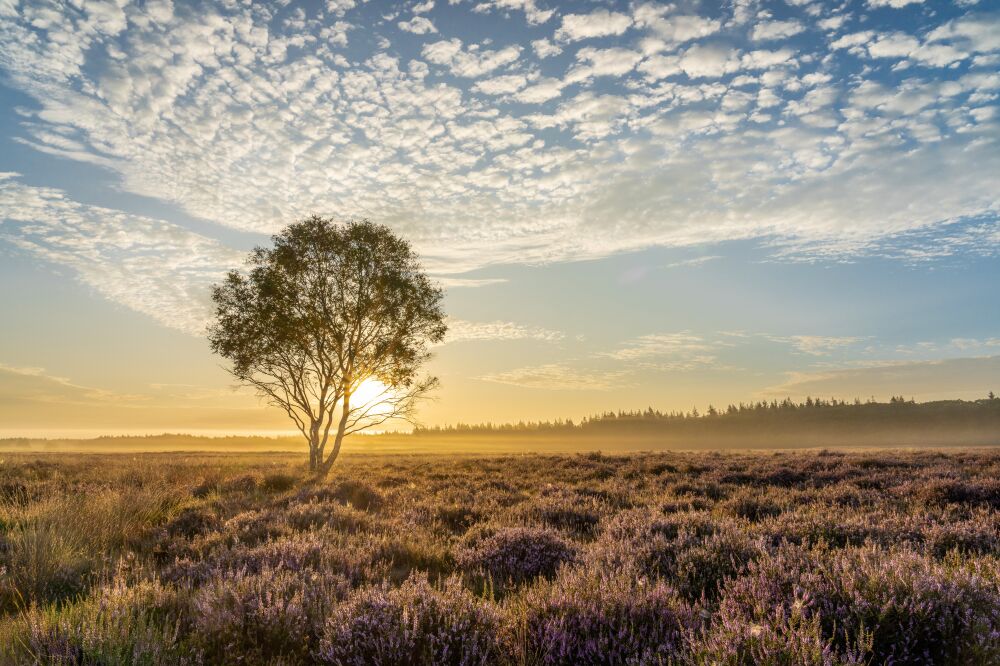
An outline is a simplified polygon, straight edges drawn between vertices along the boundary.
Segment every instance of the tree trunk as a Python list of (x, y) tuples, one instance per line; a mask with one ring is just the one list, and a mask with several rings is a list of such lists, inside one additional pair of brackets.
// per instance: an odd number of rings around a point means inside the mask
[(334, 441), (334, 445), (329, 455), (325, 461), (320, 460), (316, 475), (318, 479), (322, 479), (327, 476), (338, 456), (341, 448), (347, 426), (348, 419), (350, 412), (350, 394), (345, 396), (342, 409), (342, 413)]
[(321, 454), (319, 450), (319, 422), (313, 422), (310, 428), (309, 451), (310, 458), (309, 461), (309, 471), (316, 472), (321, 461)]

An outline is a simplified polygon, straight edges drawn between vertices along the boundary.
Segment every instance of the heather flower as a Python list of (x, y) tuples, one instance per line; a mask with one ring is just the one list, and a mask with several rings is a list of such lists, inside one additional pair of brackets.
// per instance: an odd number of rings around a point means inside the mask
[(765, 622), (776, 607), (790, 608), (797, 601), (805, 617), (819, 617), (824, 637), (841, 650), (856, 646), (864, 635), (871, 635), (871, 657), (878, 663), (988, 663), (1000, 660), (1000, 580), (996, 561), (978, 567), (962, 563), (942, 563), (908, 549), (883, 550), (873, 546), (837, 550), (784, 548), (773, 558), (766, 558), (750, 565), (748, 574), (727, 585), (721, 601), (720, 620), (725, 623)]
[(552, 576), (561, 564), (572, 561), (576, 558), (577, 548), (564, 538), (556, 531), (548, 528), (528, 527), (508, 527), (497, 529), (485, 535), (478, 533), (470, 535), (455, 555), (459, 566), (471, 573), (482, 573), (488, 575), (498, 582), (512, 582), (517, 583), (530, 580), (540, 576)]
[(658, 664), (677, 659), (684, 651), (686, 634), (695, 630), (700, 622), (698, 614), (662, 581), (607, 574), (588, 568), (563, 569), (555, 580), (541, 583), (526, 590), (521, 598), (510, 603), (512, 643), (520, 649), (525, 660), (548, 665), (605, 664)]
[(498, 638), (500, 631), (500, 615), (491, 602), (477, 598), (465, 589), (458, 578), (449, 578), (439, 588), (430, 584), (425, 575), (414, 575), (396, 589), (384, 584), (361, 588), (329, 615), (316, 657), (322, 662), (344, 666), (384, 666), (435, 664), (462, 666), (497, 663), (503, 654)]
[(257, 573), (238, 571), (219, 576), (199, 588), (192, 601), (191, 618), (193, 628), (187, 642), (202, 653), (207, 661), (218, 663), (235, 660), (237, 654), (242, 661), (253, 663), (283, 659), (287, 661), (307, 661), (311, 651), (317, 647), (324, 619), (338, 601), (346, 596), (350, 589), (349, 581), (331, 572), (302, 573), (279, 569), (265, 569)]

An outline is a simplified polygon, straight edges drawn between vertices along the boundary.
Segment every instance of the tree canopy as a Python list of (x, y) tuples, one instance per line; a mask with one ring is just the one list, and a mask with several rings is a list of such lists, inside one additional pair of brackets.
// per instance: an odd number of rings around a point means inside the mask
[[(385, 226), (364, 220), (342, 223), (314, 216), (289, 226), (273, 238), (273, 248), (258, 247), (250, 253), (245, 271), (233, 270), (211, 293), (217, 310), (208, 335), (212, 350), (230, 362), (230, 371), (240, 382), (254, 387), (269, 403), (284, 410), (309, 443), (311, 469), (324, 475), (334, 463), (346, 435), (396, 419), (412, 420), (414, 405), (438, 384), (436, 378), (419, 374), (433, 344), (441, 341), (446, 331), (441, 290), (430, 281), (411, 246)], [(328, 456), (325, 449), (335, 422), (333, 446)]]

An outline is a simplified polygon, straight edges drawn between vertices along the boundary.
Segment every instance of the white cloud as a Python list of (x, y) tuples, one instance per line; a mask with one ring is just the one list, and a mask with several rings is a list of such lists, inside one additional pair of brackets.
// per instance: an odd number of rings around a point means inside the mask
[(697, 15), (671, 14), (670, 5), (643, 4), (634, 11), (635, 25), (640, 28), (646, 28), (654, 39), (659, 41), (659, 48), (664, 48), (711, 35), (721, 30), (721, 22), (715, 19), (711, 19)]
[(539, 58), (547, 58), (562, 53), (562, 48), (547, 39), (539, 39), (531, 42), (534, 51)]
[(408, 21), (400, 21), (397, 25), (401, 30), (418, 35), (428, 34), (437, 32), (437, 30), (432, 22), (427, 18), (420, 16), (415, 16)]
[(573, 41), (601, 37), (621, 35), (632, 25), (632, 18), (625, 14), (603, 10), (598, 10), (588, 14), (568, 14), (563, 16), (561, 26), (555, 33), (555, 37), (562, 41)]
[(954, 19), (930, 32), (927, 37), (927, 42), (952, 41), (966, 45), (969, 50), (975, 52), (986, 52), (1000, 50), (1000, 12), (991, 14), (970, 14)]
[(799, 34), (805, 30), (805, 26), (797, 20), (776, 20), (774, 21), (766, 21), (756, 24), (751, 34), (751, 38), (755, 41), (770, 41), (780, 39), (784, 39)]
[(514, 93), (524, 88), (527, 84), (527, 77), (522, 74), (511, 74), (478, 81), (473, 87), (478, 91), (490, 95), (501, 95)]
[(741, 61), (743, 68), (756, 70), (795, 64), (795, 51), (787, 48), (772, 50), (755, 50), (744, 54)]
[(153, 318), (163, 325), (197, 335), (203, 334), (210, 315), (209, 286), (220, 279), (227, 270), (241, 266), (244, 255), (207, 238), (166, 222), (72, 201), (62, 191), (24, 185), (12, 174), (0, 174), (0, 239), (47, 262), (73, 270), (79, 280), (107, 298)]
[(521, 51), (521, 47), (514, 45), (495, 50), (489, 50), (476, 48), (464, 49), (460, 39), (455, 38), (432, 43), (424, 46), (422, 52), (424, 58), (435, 64), (448, 66), (453, 74), (460, 77), (476, 78), (517, 61)]
[(699, 45), (688, 48), (681, 57), (679, 61), (679, 66), (690, 78), (718, 78), (738, 70), (740, 66), (739, 52), (728, 47), (716, 45)]
[(592, 77), (609, 76), (622, 76), (631, 71), (642, 58), (640, 53), (625, 48), (617, 47), (598, 49), (588, 47), (578, 50), (577, 55), (577, 60), (584, 64), (568, 72), (567, 81), (574, 82), (584, 80)]
[(913, 4), (922, 3), (924, 0), (868, 0), (867, 4), (871, 7), (875, 8), (884, 7), (889, 7), (897, 9), (902, 8), (908, 5)]
[(515, 95), (515, 99), (520, 102), (533, 104), (542, 103), (556, 98), (560, 96), (566, 84), (560, 79), (550, 77), (539, 80)]
[(475, 11), (504, 10), (518, 10), (523, 11), (528, 22), (533, 25), (543, 24), (549, 20), (554, 14), (554, 10), (544, 10), (538, 7), (535, 0), (487, 0), (486, 2), (482, 2), (475, 6)]
[[(457, 274), (487, 265), (592, 258), (653, 245), (686, 246), (743, 238), (768, 238), (782, 257), (840, 257), (888, 250), (908, 234), (941, 232), (957, 219), (995, 216), (1000, 207), (994, 174), (1000, 170), (1000, 119), (996, 112), (1000, 78), (993, 67), (992, 14), (968, 13), (952, 21), (915, 11), (911, 35), (897, 31), (884, 12), (873, 12), (862, 32), (793, 47), (777, 39), (760, 49), (741, 52), (762, 13), (746, 2), (733, 7), (746, 21), (721, 21), (670, 8), (642, 5), (595, 28), (592, 13), (567, 23), (572, 37), (598, 32), (606, 38), (552, 58), (556, 21), (525, 34), (475, 44), (452, 34), (423, 44), (418, 58), (400, 56), (378, 31), (343, 48), (374, 4), (345, 2), (329, 9), (325, 26), (299, 15), (278, 17), (239, 3), (207, 5), (202, 13), (129, 5), (101, 14), (24, 2), (0, 17), (0, 64), (6, 84), (31, 100), (18, 110), (14, 140), (50, 156), (103, 167), (116, 189), (166, 202), (192, 218), (267, 234), (308, 213), (366, 216), (388, 223), (412, 240), (436, 274)], [(975, 252), (1000, 244), (993, 229), (950, 239), (947, 252)], [(437, 3), (432, 13), (439, 27), (460, 25), (445, 13), (470, 11), (470, 3)], [(929, 241), (892, 255), (917, 262), (935, 254)], [(485, 9), (519, 12), (529, 3), (501, 2)], [(874, 58), (857, 68), (853, 56)], [(913, 66), (893, 70), (897, 59)], [(962, 59), (969, 67), (946, 68)]]

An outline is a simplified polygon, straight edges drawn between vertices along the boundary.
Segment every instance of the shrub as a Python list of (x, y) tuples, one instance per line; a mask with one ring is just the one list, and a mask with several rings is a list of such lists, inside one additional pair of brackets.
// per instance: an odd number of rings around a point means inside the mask
[(510, 527), (498, 529), (485, 535), (478, 533), (472, 534), (458, 552), (456, 558), (459, 565), (467, 571), (489, 575), (498, 582), (510, 582), (517, 583), (540, 577), (553, 575), (561, 564), (574, 560), (578, 550), (556, 531), (548, 528), (526, 527)]
[(444, 664), (460, 666), (496, 663), (500, 658), (500, 616), (492, 603), (475, 597), (463, 587), (457, 578), (448, 578), (441, 587), (433, 587), (424, 575), (415, 575), (395, 589), (383, 584), (360, 589), (332, 612), (326, 623), (317, 658), (327, 663), (358, 666)]
[(869, 663), (863, 656), (870, 650), (870, 636), (863, 635), (855, 648), (839, 655), (831, 645), (832, 640), (824, 639), (818, 616), (804, 618), (799, 605), (794, 604), (789, 618), (784, 607), (779, 607), (770, 621), (763, 623), (736, 622), (732, 623), (717, 622), (703, 635), (694, 637), (690, 649), (689, 663), (698, 666), (859, 666)]
[(233, 572), (213, 579), (199, 589), (193, 599), (191, 617), (193, 627), (188, 642), (210, 663), (223, 663), (238, 655), (242, 661), (253, 663), (273, 662), (280, 659), (288, 663), (308, 663), (311, 654), (318, 646), (324, 618), (349, 590), (349, 583), (341, 576), (327, 572), (301, 575), (285, 570), (263, 570), (259, 573)]
[(335, 485), (328, 487), (309, 488), (305, 489), (298, 494), (300, 501), (316, 500), (321, 501), (335, 500), (344, 504), (348, 504), (357, 509), (364, 511), (377, 509), (382, 504), (382, 496), (378, 491), (359, 481), (347, 479), (339, 481)]
[(218, 518), (213, 514), (205, 510), (197, 508), (186, 508), (165, 526), (166, 533), (170, 536), (178, 536), (189, 539), (199, 534), (215, 529), (219, 526)]
[(181, 616), (184, 606), (176, 592), (155, 582), (143, 581), (128, 581), (119, 577), (87, 598), (61, 607), (31, 607), (20, 616), (15, 635), (8, 637), (8, 651), (0, 647), (0, 657), (9, 656), (13, 663), (100, 664), (128, 666), (133, 664), (154, 666), (191, 663), (179, 639), (177, 622)]
[(594, 497), (560, 488), (544, 491), (539, 496), (519, 505), (515, 514), (531, 522), (538, 522), (548, 526), (566, 530), (582, 536), (591, 534), (599, 523), (602, 510), (601, 503)]
[(528, 588), (520, 599), (510, 607), (513, 650), (520, 651), (521, 660), (530, 663), (575, 665), (580, 664), (656, 664), (676, 660), (683, 652), (684, 636), (698, 626), (697, 614), (664, 582), (600, 573), (588, 568), (564, 569), (555, 580)]
[(765, 551), (762, 546), (743, 531), (732, 530), (721, 533), (714, 534), (690, 544), (677, 543), (677, 553), (674, 559), (671, 578), (680, 593), (689, 600), (694, 601), (704, 597), (710, 600), (716, 600), (720, 592), (720, 585), (739, 574), (752, 562), (763, 555)]
[(823, 549), (784, 549), (775, 556), (750, 565), (750, 573), (726, 586), (721, 608), (722, 623), (764, 623), (774, 608), (784, 607), (788, 616), (793, 606), (799, 605), (804, 617), (818, 617), (825, 637), (840, 651), (856, 646), (870, 633), (870, 658), (878, 663), (922, 663), (951, 664), (994, 663), (1000, 660), (1000, 574), (996, 560), (977, 567), (959, 563), (942, 563), (905, 548), (887, 551), (870, 546), (831, 551)]
[(265, 492), (272, 493), (278, 493), (290, 490), (295, 486), (297, 479), (294, 475), (280, 473), (273, 473), (264, 476), (259, 487)]

